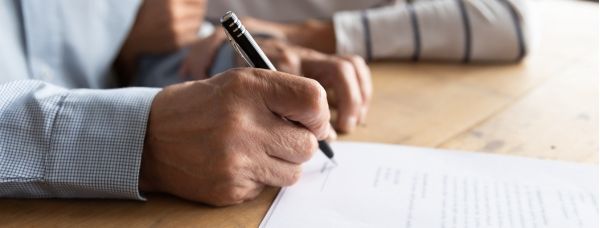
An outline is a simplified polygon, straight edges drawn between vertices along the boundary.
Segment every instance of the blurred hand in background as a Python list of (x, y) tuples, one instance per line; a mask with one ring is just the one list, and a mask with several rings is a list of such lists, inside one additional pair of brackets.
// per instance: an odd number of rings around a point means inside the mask
[(116, 63), (117, 67), (121, 74), (127, 77), (126, 82), (130, 81), (135, 69), (136, 58), (143, 54), (158, 54), (176, 51), (183, 47), (191, 45), (194, 41), (198, 40), (198, 32), (204, 18), (205, 12), (206, 0), (144, 0), (139, 10), (134, 24), (121, 50)]
[(257, 41), (263, 50), (277, 68), (278, 70), (314, 79), (320, 83), (327, 91), (329, 103), (331, 107), (337, 114), (334, 121), (334, 127), (339, 131), (343, 133), (351, 132), (357, 125), (365, 122), (372, 91), (371, 76), (369, 69), (362, 57), (354, 55), (344, 56), (325, 54), (315, 50), (302, 47), (277, 39), (267, 39)]
[[(276, 67), (280, 71), (311, 78), (319, 82), (326, 90), (331, 108), (335, 111), (336, 117), (333, 124), (337, 131), (344, 133), (351, 132), (357, 125), (365, 122), (372, 91), (370, 70), (363, 59), (358, 56), (342, 56), (326, 54), (318, 51), (292, 44), (280, 39), (256, 39), (259, 45)], [(200, 80), (209, 78), (208, 71), (212, 65), (215, 54), (217, 50), (226, 38), (221, 28), (211, 36), (195, 42), (183, 63), (179, 74), (188, 76), (187, 80)], [(237, 66), (247, 66), (240, 58)]]

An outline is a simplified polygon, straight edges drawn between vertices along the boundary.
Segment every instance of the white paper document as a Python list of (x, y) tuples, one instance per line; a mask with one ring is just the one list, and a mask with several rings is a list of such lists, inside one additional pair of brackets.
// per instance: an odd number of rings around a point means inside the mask
[(465, 228), (499, 227), (514, 228), (544, 228), (548, 227), (565, 228), (598, 228), (598, 166), (554, 161), (547, 161), (517, 157), (465, 152), (457, 152), (391, 145), (337, 142), (332, 144), (339, 166), (335, 167), (321, 154), (317, 153), (312, 160), (305, 164), (302, 178), (294, 185), (281, 190), (261, 224), (261, 227), (389, 227), (414, 228), (420, 227)]

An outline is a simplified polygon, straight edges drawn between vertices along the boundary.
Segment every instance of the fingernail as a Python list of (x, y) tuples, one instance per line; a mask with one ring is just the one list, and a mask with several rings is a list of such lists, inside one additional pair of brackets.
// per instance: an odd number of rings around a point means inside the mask
[(348, 130), (348, 132), (353, 130), (357, 123), (357, 118), (355, 116), (351, 116), (349, 117), (348, 117), (345, 123), (345, 128), (347, 132)]
[(330, 132), (328, 141), (333, 141), (337, 139), (337, 134), (335, 130), (331, 124), (329, 125), (330, 127)]
[(368, 109), (365, 107), (361, 109), (361, 114), (360, 123), (358, 123), (362, 126), (365, 126), (366, 124), (367, 115)]

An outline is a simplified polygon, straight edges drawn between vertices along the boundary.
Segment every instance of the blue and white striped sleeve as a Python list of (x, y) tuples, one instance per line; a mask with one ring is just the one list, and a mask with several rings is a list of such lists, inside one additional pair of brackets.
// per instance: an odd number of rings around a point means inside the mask
[(143, 200), (138, 188), (139, 172), (147, 121), (152, 100), (159, 90), (146, 88), (111, 89), (107, 90), (79, 89), (68, 90), (44, 82), (31, 80), (23, 80), (0, 84), (0, 197), (35, 198), (114, 198)]
[(521, 0), (423, 0), (391, 5), (359, 11), (353, 11), (341, 12), (334, 15), (334, 24), (336, 36), (338, 54), (355, 54), (363, 56), (368, 60), (379, 59), (434, 60), (465, 62), (511, 62), (521, 60), (526, 54), (526, 11), (525, 2)]

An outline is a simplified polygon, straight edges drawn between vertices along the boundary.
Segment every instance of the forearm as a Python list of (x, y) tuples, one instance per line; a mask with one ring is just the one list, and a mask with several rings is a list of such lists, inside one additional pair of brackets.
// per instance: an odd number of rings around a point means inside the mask
[(517, 5), (505, 0), (479, 0), (473, 1), (453, 0), (430, 1), (416, 2), (412, 4), (403, 4), (360, 11), (341, 12), (334, 16), (337, 52), (341, 54), (357, 54), (369, 59), (378, 59), (441, 60), (469, 62), (474, 61), (518, 61), (525, 55), (524, 12), (523, 6)]
[(114, 198), (141, 199), (138, 188), (138, 179), (148, 114), (151, 102), (158, 89), (144, 89), (138, 88), (107, 90), (67, 90), (37, 81), (18, 81), (0, 85), (0, 141), (0, 158), (0, 196), (5, 197), (43, 198), (48, 197), (81, 198)]

